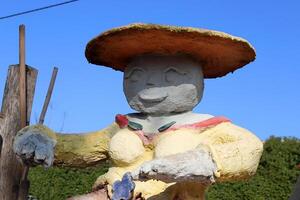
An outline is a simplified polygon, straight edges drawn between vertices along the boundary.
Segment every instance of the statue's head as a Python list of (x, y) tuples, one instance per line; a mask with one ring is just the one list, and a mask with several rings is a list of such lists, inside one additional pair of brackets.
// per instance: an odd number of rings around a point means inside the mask
[(172, 113), (178, 113), (192, 110), (200, 101), (202, 97), (204, 86), (204, 79), (201, 64), (190, 57), (182, 54), (172, 55), (146, 54), (137, 56), (128, 63), (124, 71), (124, 80), (123, 85), (125, 94), (128, 102), (131, 108), (139, 112), (156, 115), (156, 114), (160, 115)]
[[(89, 62), (98, 65), (110, 67), (119, 71), (124, 71), (124, 91), (128, 102), (131, 107), (136, 110), (143, 113), (163, 115), (164, 114), (190, 111), (200, 102), (203, 91), (203, 78), (214, 78), (221, 77), (244, 66), (255, 59), (255, 50), (245, 39), (217, 31), (197, 28), (138, 23), (120, 27), (114, 28), (103, 33), (93, 39), (87, 44), (85, 54)], [(202, 65), (193, 59), (201, 61)], [(176, 54), (179, 52), (183, 53), (180, 55)]]

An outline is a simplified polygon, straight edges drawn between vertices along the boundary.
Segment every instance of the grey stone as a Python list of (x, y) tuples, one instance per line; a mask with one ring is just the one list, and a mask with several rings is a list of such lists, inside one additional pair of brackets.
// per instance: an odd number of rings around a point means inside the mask
[(198, 148), (193, 150), (160, 158), (155, 159), (151, 161), (145, 162), (139, 169), (135, 170), (132, 174), (134, 179), (139, 180), (145, 180), (154, 179), (163, 181), (168, 183), (173, 182), (186, 182), (184, 181), (199, 182), (205, 184), (210, 184), (215, 182), (214, 173), (217, 169), (216, 165), (213, 161), (211, 155), (207, 151), (203, 149)]
[(20, 132), (16, 138), (15, 137), (13, 148), (14, 148), (14, 152), (23, 160), (23, 162), (32, 166), (39, 164), (43, 165), (44, 167), (48, 167), (52, 166), (54, 159), (54, 148), (56, 143), (57, 142), (42, 133), (39, 133), (35, 131), (32, 131), (29, 126), (29, 129), (26, 129), (26, 132)]
[(190, 111), (201, 101), (204, 86), (202, 69), (200, 64), (189, 57), (185, 55), (172, 55), (168, 56), (164, 55), (154, 55), (143, 55), (133, 58), (127, 66), (124, 72), (124, 82), (123, 86), (125, 95), (130, 106), (135, 110), (144, 113), (155, 115), (162, 115)]

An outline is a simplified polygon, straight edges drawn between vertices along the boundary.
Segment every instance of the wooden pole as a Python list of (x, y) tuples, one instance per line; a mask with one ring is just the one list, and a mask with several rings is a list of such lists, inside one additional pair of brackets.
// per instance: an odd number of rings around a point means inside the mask
[[(19, 57), (20, 77), (19, 83), (20, 85), (20, 118), (21, 128), (22, 128), (28, 125), (29, 123), (27, 119), (27, 110), (26, 85), (26, 74), (25, 53), (25, 25), (20, 25), (19, 28)], [(20, 188), (19, 193), (18, 200), (23, 200), (27, 199), (29, 187), (29, 181), (27, 180), (27, 176), (29, 169), (29, 167), (25, 165), (23, 170), (22, 177), (20, 183)]]
[(37, 76), (37, 72), (34, 68), (26, 67), (25, 62), (25, 26), (20, 24), (19, 29), (19, 65), (10, 66), (8, 72), (0, 114), (0, 131), (1, 145), (0, 174), (0, 200), (23, 200), (27, 199), (29, 186), (29, 180), (21, 181), (21, 176), (24, 171), (24, 167), (15, 154), (13, 150), (13, 142), (16, 135), (19, 130), (29, 124), (28, 120), (30, 117), (36, 81)]
[[(0, 163), (1, 161), (1, 155), (3, 143), (3, 138), (0, 133)], [(4, 114), (0, 112), (0, 120), (0, 124), (4, 122), (1, 122), (4, 118)]]
[(1, 135), (0, 136), (0, 159), (1, 157), (2, 147), (3, 143), (3, 139)]
[(20, 76), (20, 83), (19, 81), (20, 87), (20, 112), (21, 128), (25, 127), (28, 123), (27, 120), (27, 116), (26, 89), (26, 75), (25, 56), (25, 25), (20, 25), (19, 28), (19, 56)]
[(58, 70), (58, 68), (54, 67), (53, 70), (51, 79), (48, 89), (46, 97), (44, 103), (41, 114), (40, 113), (39, 124), (43, 124), (44, 122), (44, 120), (47, 110), (52, 94), (55, 83), (56, 78)]
[(289, 199), (290, 200), (299, 200), (300, 198), (300, 176), (299, 176), (295, 185), (292, 193)]
[[(20, 69), (18, 65), (14, 65), (9, 67), (7, 79), (4, 91), (4, 95), (2, 105), (1, 112), (4, 116), (4, 119), (0, 119), (0, 135), (2, 136), (3, 142), (0, 163), (0, 200), (15, 200), (18, 198), (20, 191), (20, 181), (24, 167), (15, 154), (13, 150), (13, 141), (17, 133), (21, 129), (20, 108), (20, 102), (19, 98), (20, 94), (20, 86), (19, 81)], [(32, 105), (37, 75), (37, 70), (27, 67), (27, 71), (26, 75), (27, 83), (26, 93), (27, 99), (27, 116), (30, 116)]]

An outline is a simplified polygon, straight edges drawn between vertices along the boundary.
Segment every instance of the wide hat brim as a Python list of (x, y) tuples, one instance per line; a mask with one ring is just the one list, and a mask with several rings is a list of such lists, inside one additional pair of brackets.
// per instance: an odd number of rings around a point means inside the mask
[(101, 34), (92, 40), (87, 44), (85, 54), (88, 61), (93, 64), (105, 66), (118, 70), (123, 71), (130, 59), (138, 55), (153, 53), (164, 54), (168, 55), (181, 53), (186, 54), (191, 56), (202, 64), (203, 72), (205, 78), (214, 78), (223, 76), (244, 66), (255, 59), (256, 54), (254, 48), (245, 40), (239, 37), (233, 36), (222, 32), (196, 28), (158, 25), (150, 24), (132, 24), (120, 27), (109, 30)]

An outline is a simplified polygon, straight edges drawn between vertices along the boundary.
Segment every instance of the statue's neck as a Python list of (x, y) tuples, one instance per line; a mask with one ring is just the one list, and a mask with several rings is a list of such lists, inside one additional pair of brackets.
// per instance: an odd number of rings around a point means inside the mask
[(184, 111), (186, 112), (176, 113), (162, 113), (158, 114), (150, 113), (142, 113), (142, 115), (143, 115), (147, 118), (152, 119), (156, 120), (155, 119), (159, 120), (162, 119), (160, 120), (167, 118), (172, 118), (174, 117), (187, 115), (192, 114), (192, 111)]
[(129, 114), (128, 116), (130, 121), (132, 121), (141, 124), (143, 127), (143, 131), (147, 133), (156, 133), (159, 128), (167, 124), (175, 122), (174, 124), (178, 125), (178, 126), (182, 125), (191, 124), (206, 120), (212, 117), (211, 115), (203, 114), (197, 114), (190, 111), (182, 113), (176, 113), (164, 115), (154, 115), (137, 113), (135, 114)]

